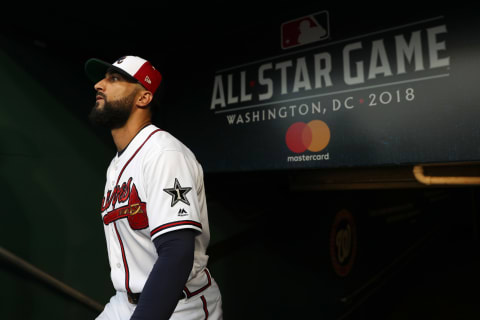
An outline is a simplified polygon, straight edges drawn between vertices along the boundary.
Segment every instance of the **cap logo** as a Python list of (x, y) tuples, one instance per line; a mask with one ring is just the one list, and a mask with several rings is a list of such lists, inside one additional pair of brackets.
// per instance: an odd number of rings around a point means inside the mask
[(148, 82), (146, 83), (151, 84), (151, 81), (149, 77), (148, 78), (148, 74), (145, 78), (145, 82)]
[(127, 56), (124, 56), (120, 58), (116, 61), (116, 64), (121, 64), (124, 60), (126, 57)]

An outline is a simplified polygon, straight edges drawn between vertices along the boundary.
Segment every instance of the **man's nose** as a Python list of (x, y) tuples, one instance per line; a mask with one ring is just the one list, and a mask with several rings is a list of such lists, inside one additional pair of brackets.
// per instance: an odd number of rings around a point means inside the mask
[(104, 87), (105, 79), (103, 79), (101, 80), (94, 85), (94, 89), (97, 91), (104, 91), (105, 85)]

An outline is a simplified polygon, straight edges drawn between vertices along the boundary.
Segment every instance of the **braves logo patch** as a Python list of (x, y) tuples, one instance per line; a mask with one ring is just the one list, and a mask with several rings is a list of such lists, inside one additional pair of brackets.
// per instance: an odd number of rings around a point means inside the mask
[[(128, 204), (113, 210), (107, 213), (103, 218), (104, 224), (107, 225), (117, 220), (126, 218), (130, 226), (134, 230), (140, 230), (148, 227), (148, 218), (146, 208), (146, 203), (141, 201), (134, 183), (131, 190), (128, 194)], [(131, 181), (131, 177), (129, 183), (129, 185)]]
[(188, 205), (190, 205), (189, 201), (187, 200), (186, 195), (188, 192), (192, 190), (192, 188), (190, 187), (182, 187), (179, 182), (177, 178), (175, 178), (175, 180), (173, 188), (167, 188), (162, 190), (172, 196), (171, 207), (175, 206), (178, 202), (182, 202)]

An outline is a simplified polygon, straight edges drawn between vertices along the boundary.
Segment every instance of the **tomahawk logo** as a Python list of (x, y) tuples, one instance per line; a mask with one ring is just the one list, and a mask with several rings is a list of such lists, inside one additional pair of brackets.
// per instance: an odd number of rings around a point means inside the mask
[(322, 11), (316, 13), (288, 21), (281, 25), (281, 45), (282, 49), (287, 49), (316, 42), (325, 39), (329, 38), (329, 20), (328, 11)]
[[(129, 178), (127, 185), (125, 182), (121, 188), (117, 185), (114, 191), (116, 190), (120, 190), (120, 197), (118, 196), (119, 192), (114, 192), (107, 202), (106, 208), (108, 208), (110, 203), (112, 202), (112, 198), (120, 203), (124, 202), (128, 199), (128, 203), (120, 207), (113, 209), (103, 216), (104, 225), (107, 225), (121, 219), (127, 219), (128, 223), (133, 230), (140, 230), (148, 227), (148, 219), (146, 207), (146, 203), (141, 201), (136, 187), (134, 183), (131, 188), (129, 188), (133, 178)], [(102, 201), (102, 207), (104, 207), (105, 197)], [(110, 195), (112, 191), (108, 191), (108, 195)]]

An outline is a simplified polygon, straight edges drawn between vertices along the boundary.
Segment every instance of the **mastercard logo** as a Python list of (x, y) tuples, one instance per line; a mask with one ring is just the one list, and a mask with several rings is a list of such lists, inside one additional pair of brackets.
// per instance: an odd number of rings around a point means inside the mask
[(318, 152), (324, 149), (329, 144), (330, 138), (330, 130), (326, 123), (320, 120), (313, 120), (308, 123), (300, 122), (293, 123), (288, 129), (285, 137), (287, 146), (292, 152), (299, 153), (305, 152), (307, 150), (314, 152)]

